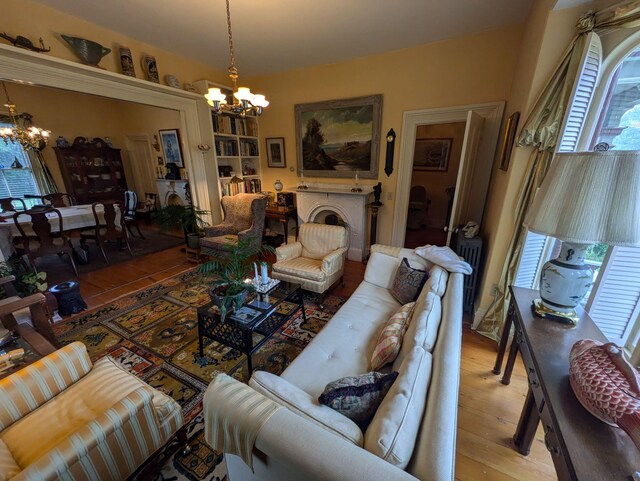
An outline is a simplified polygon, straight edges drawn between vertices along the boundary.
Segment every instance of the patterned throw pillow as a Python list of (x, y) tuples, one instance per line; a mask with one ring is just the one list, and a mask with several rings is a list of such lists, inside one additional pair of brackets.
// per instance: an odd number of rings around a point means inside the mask
[(395, 360), (400, 350), (404, 336), (410, 321), (416, 303), (412, 302), (404, 305), (387, 320), (380, 333), (371, 360), (371, 369), (375, 371), (387, 364)]
[(371, 372), (362, 375), (342, 378), (327, 384), (323, 392), (319, 397), (319, 402), (331, 408), (344, 415), (353, 421), (364, 431), (373, 417), (378, 407), (398, 375), (397, 371), (387, 374)]
[(400, 264), (397, 270), (390, 292), (395, 299), (403, 305), (416, 300), (424, 284), (428, 278), (428, 272), (410, 267), (408, 260), (405, 256)]

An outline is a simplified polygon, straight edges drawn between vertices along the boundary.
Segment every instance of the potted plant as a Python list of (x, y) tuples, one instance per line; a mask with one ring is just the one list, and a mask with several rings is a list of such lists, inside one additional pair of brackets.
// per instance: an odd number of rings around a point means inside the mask
[(199, 209), (197, 206), (171, 205), (167, 205), (152, 214), (152, 219), (157, 222), (161, 231), (165, 231), (169, 230), (182, 228), (185, 236), (185, 241), (189, 248), (197, 249), (199, 246), (199, 239), (203, 236), (204, 228), (207, 224), (202, 217), (208, 214), (208, 211)]
[(238, 240), (236, 244), (230, 246), (228, 250), (218, 256), (213, 257), (199, 267), (199, 272), (206, 275), (214, 275), (218, 278), (212, 283), (209, 293), (213, 303), (219, 308), (222, 322), (224, 322), (226, 315), (240, 308), (249, 294), (255, 290), (254, 286), (246, 280), (253, 277), (253, 262), (255, 257), (275, 252), (271, 246), (261, 245), (251, 237), (246, 237)]

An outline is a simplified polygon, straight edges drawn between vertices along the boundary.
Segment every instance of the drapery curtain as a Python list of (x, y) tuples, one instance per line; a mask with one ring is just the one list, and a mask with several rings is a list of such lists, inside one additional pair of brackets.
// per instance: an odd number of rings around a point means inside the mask
[[(53, 178), (51, 173), (46, 164), (41, 150), (35, 151), (31, 151), (27, 150), (26, 152), (30, 161), (35, 181), (42, 195), (58, 192), (57, 186)], [(27, 128), (33, 125), (31, 114), (23, 113), (18, 115), (17, 121), (19, 122), (21, 127)], [(0, 122), (11, 122), (10, 116), (5, 115), (0, 115)]]
[(584, 49), (588, 36), (591, 32), (595, 34), (607, 32), (620, 28), (630, 28), (640, 26), (640, 0), (617, 5), (599, 12), (589, 12), (579, 19), (577, 27), (578, 32), (565, 52), (558, 66), (537, 100), (524, 125), (518, 139), (517, 146), (533, 148), (522, 184), (515, 212), (515, 225), (498, 286), (498, 293), (493, 303), (475, 328), (479, 333), (496, 340), (501, 337), (506, 314), (510, 300), (508, 286), (514, 282), (525, 238), (527, 233), (522, 224), (535, 195), (547, 172), (562, 132), (563, 121), (572, 102), (571, 93), (578, 75)]

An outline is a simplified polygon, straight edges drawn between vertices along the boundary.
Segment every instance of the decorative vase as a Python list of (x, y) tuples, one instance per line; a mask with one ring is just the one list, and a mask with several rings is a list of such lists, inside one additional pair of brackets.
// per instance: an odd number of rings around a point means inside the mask
[(564, 241), (562, 245), (561, 251), (557, 258), (546, 262), (541, 270), (540, 283), (540, 296), (543, 306), (550, 312), (555, 313), (559, 316), (565, 316), (574, 323), (576, 322), (575, 308), (584, 297), (593, 284), (593, 271), (585, 262), (585, 257), (589, 244), (572, 243)]
[(587, 411), (605, 423), (622, 428), (631, 438), (640, 450), (640, 375), (624, 356), (622, 348), (612, 343), (603, 344), (593, 340), (581, 340), (574, 344), (570, 353), (570, 384), (577, 398)]
[(245, 289), (239, 293), (234, 295), (226, 295), (219, 292), (227, 286), (227, 284), (221, 282), (217, 283), (214, 283), (209, 290), (209, 295), (212, 301), (212, 303), (218, 307), (220, 311), (221, 322), (225, 322), (227, 314), (232, 313), (243, 305), (250, 291), (249, 289)]
[(102, 58), (111, 52), (111, 49), (104, 47), (96, 42), (86, 39), (62, 34), (61, 36), (72, 48), (78, 57), (86, 64), (92, 66), (97, 67)]
[(276, 180), (274, 183), (274, 188), (276, 191), (277, 192), (281, 192), (283, 189), (283, 185), (281, 181), (280, 180)]

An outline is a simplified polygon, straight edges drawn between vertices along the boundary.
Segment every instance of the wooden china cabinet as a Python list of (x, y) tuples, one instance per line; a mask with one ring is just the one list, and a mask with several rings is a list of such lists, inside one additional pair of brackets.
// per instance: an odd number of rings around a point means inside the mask
[(91, 204), (98, 201), (109, 200), (122, 200), (127, 187), (124, 169), (119, 149), (111, 148), (103, 139), (95, 138), (90, 141), (82, 137), (77, 137), (72, 146), (54, 148), (65, 184), (66, 192), (74, 196), (78, 204)]

